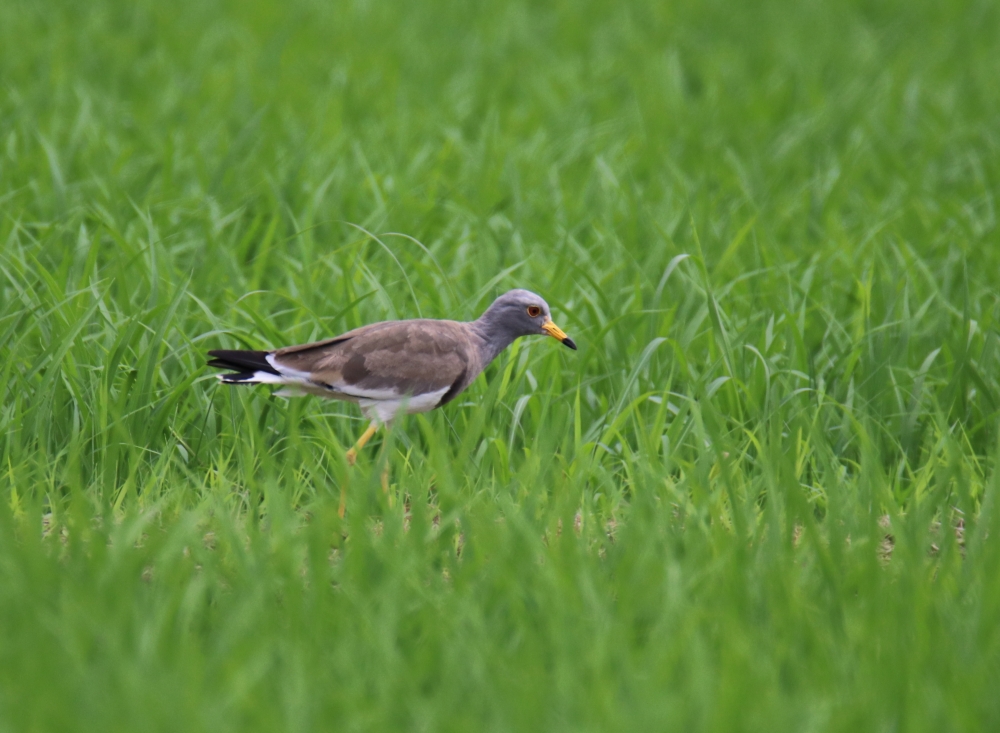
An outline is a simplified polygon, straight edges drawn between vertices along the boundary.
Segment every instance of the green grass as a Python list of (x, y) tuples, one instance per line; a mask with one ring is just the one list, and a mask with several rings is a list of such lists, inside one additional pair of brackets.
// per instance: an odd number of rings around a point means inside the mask
[[(7, 2), (0, 16), (0, 731), (84, 730), (275, 731), (978, 731), (1000, 729), (1000, 236), (1000, 10), (989, 0), (920, 2), (482, 2)], [(353, 406), (220, 387), (203, 366), (207, 349), (297, 343), (390, 317), (475, 317), (497, 293), (516, 285), (541, 292), (581, 349), (574, 354), (549, 339), (523, 340), (449, 407), (405, 420), (348, 471), (343, 454), (365, 424)], [(378, 488), (382, 461), (390, 463), (394, 504)], [(338, 495), (349, 475), (349, 516), (337, 519)]]

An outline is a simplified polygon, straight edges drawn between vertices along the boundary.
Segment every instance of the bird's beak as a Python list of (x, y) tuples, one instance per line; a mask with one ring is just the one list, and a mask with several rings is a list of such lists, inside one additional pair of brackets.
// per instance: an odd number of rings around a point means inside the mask
[(574, 341), (553, 322), (550, 320), (543, 324), (542, 329), (546, 334), (555, 338), (571, 349), (576, 350), (577, 347)]

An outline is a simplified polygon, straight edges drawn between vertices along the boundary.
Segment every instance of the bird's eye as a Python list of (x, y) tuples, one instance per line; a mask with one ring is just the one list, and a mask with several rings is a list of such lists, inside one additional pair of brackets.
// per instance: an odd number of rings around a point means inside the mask
[(541, 315), (542, 309), (537, 306), (527, 306), (527, 313), (531, 318), (535, 318)]

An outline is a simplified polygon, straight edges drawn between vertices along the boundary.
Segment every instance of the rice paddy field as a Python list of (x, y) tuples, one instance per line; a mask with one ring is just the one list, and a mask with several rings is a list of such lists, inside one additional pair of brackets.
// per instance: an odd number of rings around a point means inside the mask
[[(69, 1), (0, 3), (0, 731), (1000, 731), (1000, 83), (1000, 6), (990, 0), (565, 2)], [(318, 339), (373, 321), (414, 317), (471, 319), (512, 286), (541, 292), (580, 351), (540, 338), (519, 340), (457, 401), (379, 434), (350, 469), (344, 453), (366, 424), (354, 405), (222, 387), (204, 365), (209, 348), (266, 348)]]

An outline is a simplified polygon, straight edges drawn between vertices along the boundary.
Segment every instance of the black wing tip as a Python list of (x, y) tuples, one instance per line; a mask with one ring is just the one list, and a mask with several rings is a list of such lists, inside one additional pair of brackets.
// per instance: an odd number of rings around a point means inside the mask
[(229, 369), (239, 374), (250, 374), (259, 371), (275, 374), (279, 374), (268, 361), (267, 357), (271, 352), (254, 350), (212, 350), (207, 353), (212, 358), (206, 363), (209, 367), (225, 369)]

